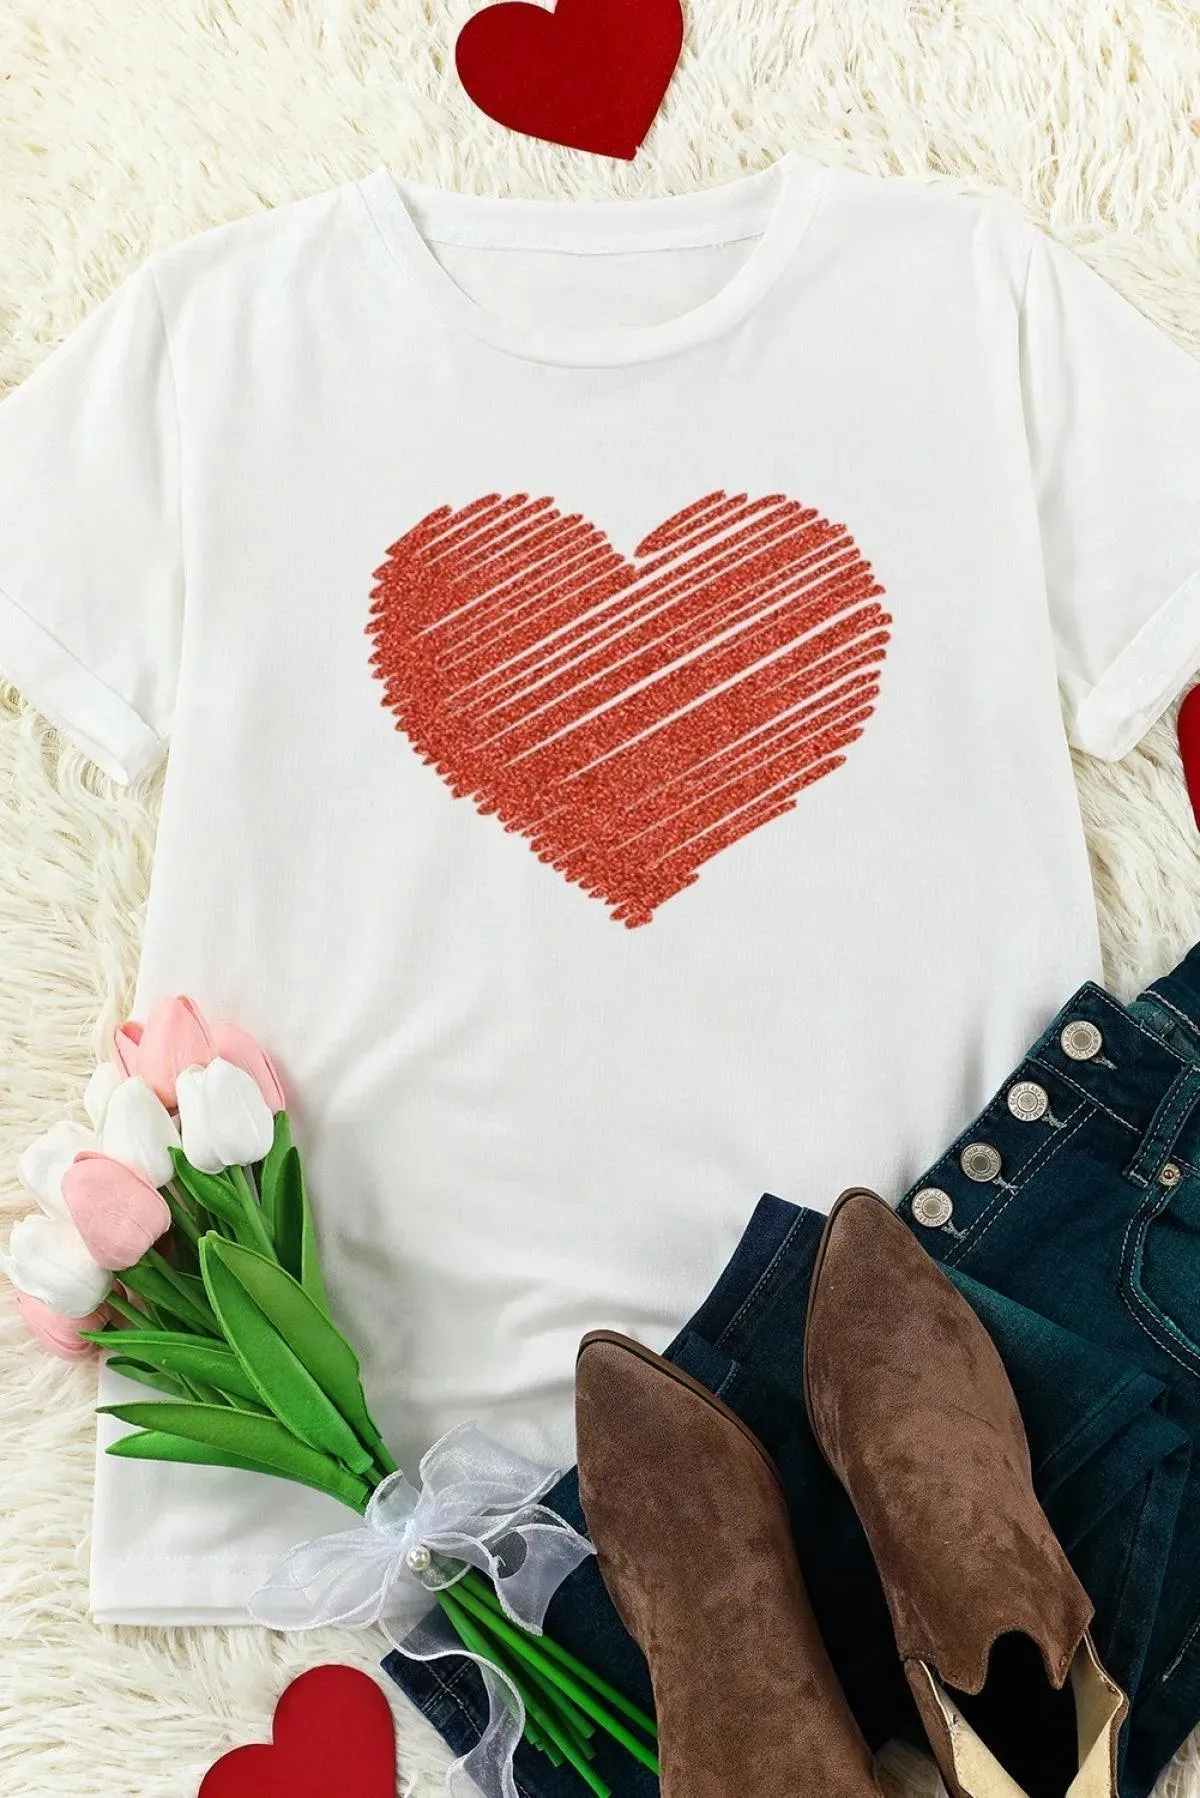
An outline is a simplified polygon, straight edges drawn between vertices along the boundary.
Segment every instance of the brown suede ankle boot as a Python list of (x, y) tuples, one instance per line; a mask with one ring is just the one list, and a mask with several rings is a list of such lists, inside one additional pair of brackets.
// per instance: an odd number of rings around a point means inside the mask
[(575, 1374), (579, 1491), (605, 1583), (622, 1620), (645, 1654), (651, 1672), (658, 1723), (663, 1798), (881, 1798), (870, 1755), (846, 1703), (814, 1621), (793, 1546), (787, 1507), (777, 1472), (762, 1445), (730, 1410), (680, 1370), (628, 1338), (601, 1331), (584, 1338)]
[(863, 1523), (889, 1603), (899, 1652), (943, 1777), (955, 1798), (1108, 1798), (1115, 1790), (1115, 1749), (1126, 1700), (1098, 1663), (1087, 1629), (1093, 1610), (1034, 1496), (1026, 1434), (1008, 1378), (991, 1338), (969, 1305), (896, 1214), (873, 1193), (844, 1193), (828, 1222), (814, 1274), (806, 1333), (805, 1396), (813, 1431)]

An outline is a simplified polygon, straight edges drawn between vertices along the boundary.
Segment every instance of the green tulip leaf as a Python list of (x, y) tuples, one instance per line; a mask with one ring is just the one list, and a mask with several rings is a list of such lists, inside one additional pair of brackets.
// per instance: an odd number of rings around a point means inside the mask
[(85, 1339), (111, 1350), (121, 1357), (190, 1381), (198, 1381), (258, 1408), (261, 1395), (247, 1375), (235, 1353), (223, 1341), (169, 1332), (105, 1331), (85, 1334)]
[(145, 1366), (127, 1357), (114, 1355), (109, 1358), (107, 1366), (129, 1380), (146, 1385), (159, 1392), (184, 1400), (191, 1400), (195, 1395), (184, 1379), (178, 1379), (159, 1368)]
[[(105, 1306), (127, 1320), (130, 1327), (125, 1334), (158, 1329), (146, 1312), (136, 1307), (126, 1299), (119, 1297), (113, 1290), (105, 1300)], [(113, 1331), (108, 1334), (115, 1336), (119, 1332)]]
[(299, 1152), (291, 1147), (283, 1157), (276, 1182), (274, 1200), (274, 1232), (280, 1264), (298, 1281), (315, 1305), (328, 1317), (329, 1307), (320, 1267), (314, 1228)]
[(171, 1147), (170, 1154), (174, 1169), (174, 1177), (194, 1202), (229, 1224), (234, 1225), (240, 1210), (239, 1200), (230, 1182), (222, 1175), (211, 1174), (193, 1167), (181, 1148)]
[(200, 1274), (193, 1275), (176, 1269), (169, 1269), (170, 1275), (173, 1280), (199, 1310), (210, 1316), (209, 1333), (214, 1334), (218, 1321), (212, 1312), (203, 1278)]
[(172, 1220), (172, 1241), (175, 1262), (181, 1271), (194, 1274), (199, 1272), (198, 1251), (199, 1227), (189, 1205), (185, 1204), (169, 1186), (164, 1192)]
[(164, 1431), (150, 1430), (125, 1435), (109, 1446), (106, 1453), (118, 1458), (163, 1461), (195, 1465), (210, 1465), (234, 1468), (261, 1475), (280, 1477), (277, 1469)]
[[(251, 1463), (253, 1470), (268, 1472), (322, 1490), (360, 1512), (365, 1509), (371, 1489), (329, 1457), (304, 1444), (274, 1418), (232, 1407), (165, 1401), (150, 1401), (101, 1407), (101, 1412), (137, 1428), (164, 1432), (217, 1453), (217, 1464), (230, 1464), (219, 1457), (237, 1456), (237, 1464)], [(211, 1455), (193, 1457), (197, 1460), (213, 1460)], [(107, 1452), (122, 1452), (116, 1443)]]
[(286, 1110), (275, 1115), (272, 1145), (261, 1165), (259, 1180), (260, 1201), (265, 1221), (274, 1240), (278, 1243), (276, 1224), (278, 1187), (282, 1165), (292, 1146), (290, 1124)]
[(133, 1267), (121, 1273), (120, 1284), (151, 1306), (156, 1314), (166, 1312), (192, 1331), (208, 1337), (213, 1332), (215, 1321), (206, 1300), (202, 1309), (190, 1296), (185, 1283), (186, 1275), (173, 1280), (144, 1258)]
[(266, 1316), (222, 1256), (222, 1250), (232, 1246), (211, 1234), (202, 1244), (201, 1255), (207, 1292), (225, 1337), (262, 1402), (302, 1442), (337, 1459), (357, 1473), (368, 1473), (374, 1461), (371, 1452), (361, 1443), (348, 1422), (307, 1369), (303, 1361)]
[(210, 1305), (203, 1281), (199, 1276), (183, 1272), (158, 1251), (152, 1248), (143, 1257), (142, 1265), (150, 1267), (162, 1275), (177, 1292), (192, 1305), (196, 1312), (207, 1320), (207, 1334), (214, 1336), (218, 1333), (218, 1323)]
[(172, 1148), (170, 1152), (175, 1172), (175, 1178), (196, 1203), (201, 1206), (240, 1241), (255, 1246), (260, 1239), (247, 1213), (246, 1201), (228, 1176), (210, 1174), (193, 1167), (181, 1149)]
[(362, 1389), (360, 1369), (354, 1351), (307, 1292), (282, 1266), (255, 1252), (216, 1236), (209, 1236), (201, 1248), (206, 1270), (218, 1262), (231, 1273), (262, 1315), (301, 1362), (314, 1381), (385, 1473), (396, 1467), (370, 1415)]

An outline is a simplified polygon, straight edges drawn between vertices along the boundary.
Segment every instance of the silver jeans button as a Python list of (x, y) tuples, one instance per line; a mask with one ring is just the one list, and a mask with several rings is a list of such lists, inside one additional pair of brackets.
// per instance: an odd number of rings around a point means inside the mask
[(914, 1195), (911, 1206), (913, 1217), (926, 1228), (940, 1228), (949, 1222), (953, 1215), (954, 1207), (951, 1195), (941, 1188), (930, 1186), (921, 1189)]
[(992, 1145), (981, 1142), (968, 1144), (960, 1156), (960, 1165), (964, 1174), (973, 1181), (984, 1183), (992, 1182), (999, 1173), (1002, 1165), (1001, 1156)]
[(1174, 1162), (1168, 1161), (1160, 1170), (1159, 1181), (1165, 1187), (1173, 1187), (1180, 1183), (1182, 1176), (1180, 1168)]
[(1009, 1089), (1007, 1096), (1008, 1109), (1013, 1116), (1022, 1121), (1039, 1121), (1049, 1109), (1049, 1095), (1044, 1087), (1034, 1081), (1023, 1081), (1015, 1084)]
[(1077, 1020), (1067, 1024), (1060, 1034), (1060, 1044), (1065, 1055), (1072, 1060), (1081, 1062), (1093, 1059), (1099, 1054), (1103, 1046), (1103, 1037), (1101, 1032), (1091, 1021)]

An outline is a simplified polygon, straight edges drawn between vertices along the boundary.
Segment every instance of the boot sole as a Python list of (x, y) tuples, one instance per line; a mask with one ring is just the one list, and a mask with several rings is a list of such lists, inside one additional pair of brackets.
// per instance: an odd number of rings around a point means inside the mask
[(836, 1471), (826, 1452), (814, 1420), (809, 1377), (809, 1343), (814, 1305), (834, 1224), (842, 1208), (853, 1199), (866, 1197), (890, 1211), (893, 1210), (880, 1195), (867, 1188), (852, 1187), (842, 1192), (829, 1213), (815, 1258), (806, 1308), (803, 1369), (803, 1401), (812, 1433), (823, 1458), (836, 1475)]
[(787, 1497), (782, 1477), (774, 1460), (761, 1442), (737, 1414), (701, 1383), (665, 1358), (635, 1340), (615, 1331), (601, 1329), (589, 1332), (582, 1338), (576, 1360), (576, 1365), (589, 1346), (604, 1345), (621, 1349), (667, 1376), (673, 1381), (705, 1402), (708, 1407), (731, 1424), (753, 1448), (769, 1472), (785, 1502)]

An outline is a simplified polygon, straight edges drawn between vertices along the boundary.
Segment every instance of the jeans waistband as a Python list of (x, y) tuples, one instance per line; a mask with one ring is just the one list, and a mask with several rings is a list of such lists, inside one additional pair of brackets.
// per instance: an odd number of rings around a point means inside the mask
[[(1200, 1033), (1192, 1055), (1192, 1026), (1171, 1022), (1176, 999), (1188, 995), (1170, 976), (1129, 1008), (1092, 983), (1080, 988), (989, 1102), (901, 1202), (902, 1215), (917, 1222), (919, 1238), (929, 1246), (935, 1235), (954, 1240), (938, 1254), (949, 1264), (964, 1262), (985, 1232), (991, 1230), (1032, 1179), (1067, 1148), (1097, 1110), (1122, 1127), (1127, 1146), (1120, 1169), (1134, 1190), (1155, 1183), (1168, 1160), (1186, 1161), (1200, 1151)], [(1200, 960), (1193, 959), (1186, 978), (1200, 980)]]
[(1194, 1048), (1190, 1051), (1200, 1058), (1200, 943), (1192, 948), (1174, 969), (1151, 984), (1142, 997), (1160, 1002), (1194, 1036)]
[[(1181, 1072), (1200, 1062), (1200, 1033), (1196, 1038), (1196, 1057), (1189, 1054), (1190, 1040), (1181, 1047), (1177, 1039), (1153, 1026), (1139, 1001), (1128, 1008), (1102, 989), (1090, 983), (1079, 990), (1029, 1052), (1026, 1063), (1015, 1077), (1025, 1077), (1029, 1063), (1037, 1064), (1030, 1078), (1039, 1079), (1038, 1069), (1048, 1073), (1055, 1082), (1081, 1097), (1102, 1106), (1135, 1131), (1144, 1132), (1151, 1126), (1163, 1095)], [(1094, 1037), (1079, 1030), (1080, 1024), (1094, 1027)], [(1147, 994), (1161, 1000), (1163, 995), (1152, 987)]]

